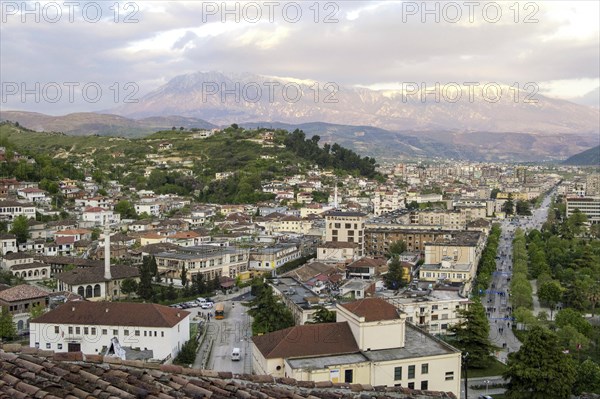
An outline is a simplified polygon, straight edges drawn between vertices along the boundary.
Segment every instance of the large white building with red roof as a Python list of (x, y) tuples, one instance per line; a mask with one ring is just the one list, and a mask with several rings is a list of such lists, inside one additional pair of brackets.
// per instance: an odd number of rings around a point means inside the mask
[(60, 352), (81, 352), (88, 354), (104, 355), (109, 352), (115, 341), (124, 351), (121, 357), (134, 356), (136, 351), (152, 352), (151, 358), (162, 360), (176, 356), (185, 342), (190, 339), (190, 312), (156, 304), (117, 302), (93, 302), (81, 301), (66, 303), (30, 321), (30, 346)]

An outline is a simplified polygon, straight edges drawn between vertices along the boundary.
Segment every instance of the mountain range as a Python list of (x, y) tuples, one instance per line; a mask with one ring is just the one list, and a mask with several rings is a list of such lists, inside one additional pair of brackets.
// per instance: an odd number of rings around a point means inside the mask
[(564, 164), (570, 165), (589, 166), (600, 166), (600, 146), (596, 146), (580, 153), (574, 155), (565, 160)]
[[(363, 88), (340, 86), (333, 82), (321, 82), (247, 74), (225, 74), (218, 72), (199, 72), (174, 77), (167, 83), (139, 99), (138, 103), (125, 104), (109, 112), (133, 118), (174, 115), (204, 119), (220, 125), (261, 121), (275, 121), (292, 124), (314, 122), (322, 122), (345, 125), (371, 126), (394, 131), (469, 131), (580, 134), (599, 133), (600, 110), (598, 109), (534, 94), (536, 85), (527, 86), (525, 90), (517, 90), (505, 85), (491, 85), (484, 92), (483, 84), (470, 90), (466, 85), (444, 85), (439, 88), (439, 99), (406, 83), (403, 90), (374, 90)], [(494, 86), (502, 91), (495, 92)]]
[[(425, 102), (421, 101), (420, 93), (412, 91), (372, 90), (311, 81), (246, 74), (225, 74), (218, 72), (200, 72), (176, 77), (154, 91), (144, 96), (135, 104), (128, 104), (100, 113), (76, 113), (58, 117), (22, 111), (0, 111), (0, 118), (19, 122), (30, 129), (44, 131), (58, 131), (74, 135), (109, 135), (136, 137), (172, 127), (197, 128), (210, 128), (238, 123), (246, 127), (271, 127), (292, 130), (300, 128), (310, 135), (320, 135), (322, 144), (337, 142), (364, 155), (374, 156), (381, 160), (415, 157), (436, 157), (491, 161), (526, 161), (561, 160), (599, 144), (600, 113), (598, 109), (538, 95), (533, 96), (537, 103), (524, 102), (529, 93), (502, 86), (502, 97), (496, 102), (491, 102), (489, 92), (486, 98), (476, 90), (469, 94), (462, 87), (460, 101), (435, 101), (433, 94), (424, 95)], [(459, 95), (458, 91), (445, 90), (446, 97)]]

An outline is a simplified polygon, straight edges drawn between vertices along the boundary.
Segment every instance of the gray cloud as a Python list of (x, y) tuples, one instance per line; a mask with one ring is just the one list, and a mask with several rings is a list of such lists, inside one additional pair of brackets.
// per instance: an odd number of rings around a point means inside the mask
[[(139, 89), (138, 97), (177, 75), (200, 70), (244, 72), (337, 82), (341, 85), (381, 85), (405, 82), (447, 82), (492, 81), (506, 84), (590, 78), (598, 79), (600, 43), (596, 18), (595, 34), (577, 37), (561, 34), (569, 25), (568, 19), (553, 18), (542, 6), (536, 16), (541, 22), (528, 24), (512, 22), (513, 15), (505, 13), (499, 23), (488, 23), (478, 13), (474, 24), (466, 23), (466, 14), (458, 24), (429, 21), (423, 24), (418, 16), (406, 16), (400, 3), (386, 3), (378, 7), (370, 2), (332, 2), (328, 9), (325, 2), (319, 3), (319, 23), (315, 23), (314, 2), (302, 2), (302, 18), (296, 23), (287, 22), (280, 11), (274, 13), (274, 24), (266, 20), (266, 15), (257, 23), (242, 22), (222, 24), (219, 14), (207, 16), (199, 2), (139, 3), (138, 23), (122, 24), (125, 9), (119, 15), (120, 23), (114, 23), (110, 3), (101, 3), (104, 20), (92, 24), (77, 17), (74, 24), (62, 20), (58, 23), (34, 22), (22, 23), (13, 15), (3, 25), (0, 40), (2, 56), (1, 82), (25, 82), (29, 85), (39, 82), (96, 82), (105, 89), (98, 103), (79, 101), (73, 103), (21, 100), (14, 96), (1, 103), (3, 109), (17, 108), (52, 113), (104, 109), (123, 101), (123, 85), (133, 81)], [(339, 23), (323, 23), (324, 16), (333, 11)], [(116, 102), (113, 87), (116, 82), (120, 92)], [(583, 6), (579, 6), (577, 13), (590, 12)], [(565, 2), (565, 14), (573, 7)], [(522, 10), (521, 21), (526, 13)]]

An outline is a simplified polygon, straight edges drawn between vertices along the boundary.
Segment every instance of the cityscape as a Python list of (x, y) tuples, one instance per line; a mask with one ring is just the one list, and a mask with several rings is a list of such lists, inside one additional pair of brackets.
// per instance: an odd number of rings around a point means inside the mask
[(270, 2), (62, 2), (1, 0), (0, 143), (0, 396), (11, 398), (309, 398), (588, 399), (600, 397), (600, 79), (599, 5), (594, 2), (364, 2), (360, 1)]

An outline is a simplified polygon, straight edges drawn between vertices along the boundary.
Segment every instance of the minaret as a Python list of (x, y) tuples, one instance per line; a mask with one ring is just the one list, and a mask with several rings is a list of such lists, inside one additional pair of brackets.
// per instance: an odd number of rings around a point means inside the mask
[(338, 192), (337, 179), (336, 181), (334, 191), (334, 209), (337, 210), (338, 208)]
[(112, 279), (110, 268), (110, 228), (108, 224), (109, 223), (105, 223), (104, 228), (105, 241), (104, 258), (104, 275), (105, 279), (110, 280)]

